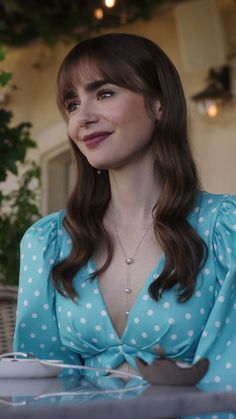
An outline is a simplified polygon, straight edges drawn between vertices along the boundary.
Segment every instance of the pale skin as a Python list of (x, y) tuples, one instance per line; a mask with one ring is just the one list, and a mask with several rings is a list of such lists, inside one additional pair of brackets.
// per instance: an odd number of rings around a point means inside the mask
[[(137, 297), (149, 275), (154, 269), (162, 255), (162, 249), (155, 236), (152, 225), (148, 230), (143, 241), (136, 254), (135, 261), (129, 268), (128, 283), (127, 285), (127, 265), (119, 242), (115, 233), (114, 223), (127, 257), (131, 257), (147, 228), (152, 222), (152, 209), (161, 193), (161, 186), (159, 181), (153, 174), (153, 153), (151, 145), (151, 140), (155, 125), (161, 116), (160, 103), (158, 98), (155, 103), (153, 115), (149, 115), (146, 110), (143, 95), (109, 83), (105, 83), (97, 88), (88, 90), (86, 86), (93, 81), (102, 79), (98, 76), (94, 76), (92, 80), (85, 80), (83, 84), (78, 84), (74, 97), (65, 104), (69, 109), (68, 131), (70, 136), (86, 157), (91, 165), (96, 168), (108, 170), (111, 188), (111, 201), (104, 219), (104, 223), (114, 243), (114, 255), (111, 263), (106, 271), (100, 277), (100, 288), (111, 320), (117, 335), (121, 338), (126, 328), (127, 318), (126, 311), (130, 311)], [(109, 131), (111, 135), (91, 149), (87, 147), (83, 139), (85, 135), (103, 131)], [(94, 256), (98, 267), (102, 266), (107, 254), (101, 246)], [(131, 367), (125, 362), (119, 369), (131, 372)], [(128, 286), (132, 289), (132, 293), (127, 296), (123, 290)]]

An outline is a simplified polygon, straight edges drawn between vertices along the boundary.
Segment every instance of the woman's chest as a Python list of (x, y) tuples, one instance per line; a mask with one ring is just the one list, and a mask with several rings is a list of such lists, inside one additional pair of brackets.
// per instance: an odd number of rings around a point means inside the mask
[(160, 252), (151, 251), (145, 248), (142, 253), (137, 257), (132, 258), (132, 257), (126, 259), (121, 252), (116, 252), (108, 268), (99, 278), (99, 289), (113, 325), (118, 336), (122, 336), (126, 327), (128, 316), (146, 285), (151, 282), (154, 278), (159, 259), (161, 258)]
[[(76, 276), (75, 287), (79, 295), (78, 301), (74, 302), (59, 295), (56, 298), (56, 304), (57, 318), (60, 325), (60, 332), (63, 343), (82, 353), (88, 353), (123, 344), (128, 352), (134, 347), (148, 351), (155, 345), (161, 345), (169, 356), (180, 353), (188, 352), (190, 347), (196, 345), (206, 323), (214, 301), (214, 287), (207, 281), (203, 282), (201, 276), (195, 292), (191, 299), (182, 304), (176, 301), (176, 294), (174, 290), (165, 293), (161, 299), (156, 301), (151, 298), (148, 292), (148, 286), (162, 270), (163, 260), (156, 267), (146, 282), (140, 290), (127, 315), (123, 315), (126, 307), (126, 302), (121, 306), (118, 296), (119, 287), (113, 289), (113, 300), (114, 310), (109, 311), (102, 294), (98, 278), (91, 280), (81, 275)], [(117, 318), (123, 316), (122, 333), (119, 334), (114, 323), (114, 313), (117, 313)]]

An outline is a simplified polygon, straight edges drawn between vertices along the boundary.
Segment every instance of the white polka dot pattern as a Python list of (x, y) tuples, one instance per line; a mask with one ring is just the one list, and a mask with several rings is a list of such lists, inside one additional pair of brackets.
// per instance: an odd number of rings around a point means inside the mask
[(208, 247), (208, 258), (197, 278), (195, 291), (192, 297), (183, 304), (176, 302), (175, 288), (163, 294), (162, 298), (157, 302), (150, 297), (148, 288), (154, 278), (158, 278), (163, 268), (164, 258), (159, 262), (147, 280), (127, 318), (127, 325), (123, 336), (119, 338), (112, 324), (101, 295), (97, 278), (90, 280), (88, 276), (97, 269), (93, 257), (75, 276), (73, 284), (79, 295), (78, 300), (73, 301), (60, 295), (54, 290), (50, 274), (53, 265), (70, 253), (71, 241), (64, 229), (62, 223), (64, 212), (59, 212), (43, 218), (27, 231), (21, 243), (21, 263), (17, 321), (14, 349), (33, 353), (40, 357), (61, 359), (65, 362), (78, 364), (82, 362), (90, 366), (116, 368), (125, 361), (135, 368), (135, 357), (139, 356), (149, 363), (154, 359), (153, 347), (162, 346), (168, 356), (188, 362), (192, 362), (204, 356), (209, 358), (211, 367), (204, 380), (217, 386), (225, 382), (224, 389), (230, 391), (235, 373), (235, 358), (236, 336), (234, 324), (236, 320), (236, 264), (235, 257), (236, 235), (236, 197), (209, 194), (201, 192), (197, 195), (195, 207), (187, 219), (206, 243)]
[[(52, 284), (50, 273), (52, 266), (56, 261), (58, 253), (57, 246), (58, 246), (57, 237), (58, 214), (53, 214), (40, 220), (32, 227), (27, 231), (22, 240), (21, 246), (24, 256), (21, 260), (25, 263), (21, 264), (20, 275), (20, 283), (23, 285), (19, 288), (18, 309), (19, 315), (16, 325), (16, 335), (14, 345), (14, 350), (22, 350), (33, 353), (40, 358), (50, 358), (63, 359), (65, 362), (81, 364), (79, 353), (75, 358), (73, 362), (70, 358), (71, 350), (62, 346), (59, 330), (59, 326), (57, 322), (53, 320), (54, 312), (55, 293)], [(20, 329), (25, 331), (20, 333)]]

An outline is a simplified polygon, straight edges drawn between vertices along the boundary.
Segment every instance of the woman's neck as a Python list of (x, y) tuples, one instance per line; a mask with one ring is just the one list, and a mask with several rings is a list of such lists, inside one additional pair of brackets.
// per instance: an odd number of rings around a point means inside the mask
[(115, 217), (118, 224), (124, 225), (128, 224), (145, 225), (152, 220), (152, 210), (160, 195), (161, 191), (160, 183), (154, 174), (153, 165), (147, 162), (149, 164), (139, 165), (134, 165), (117, 170), (113, 170), (109, 171), (111, 194), (111, 199), (107, 214)]

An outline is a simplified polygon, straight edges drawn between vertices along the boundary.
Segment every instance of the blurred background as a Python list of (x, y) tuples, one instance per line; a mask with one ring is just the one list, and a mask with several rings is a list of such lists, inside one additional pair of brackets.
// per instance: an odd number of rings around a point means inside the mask
[(236, 62), (236, 0), (139, 0), (74, 0), (50, 0), (46, 2), (37, 0), (0, 0), (0, 188), (0, 283), (17, 284), (18, 270), (18, 251), (19, 241), (26, 228), (40, 216), (63, 208), (73, 181), (71, 162), (65, 124), (56, 106), (55, 93), (55, 80), (59, 65), (70, 48), (81, 39), (108, 32), (122, 32), (146, 36), (159, 44), (175, 64), (182, 80), (187, 100), (189, 115), (189, 133), (194, 154), (200, 173), (203, 188), (214, 193), (236, 193), (236, 104), (235, 100)]

